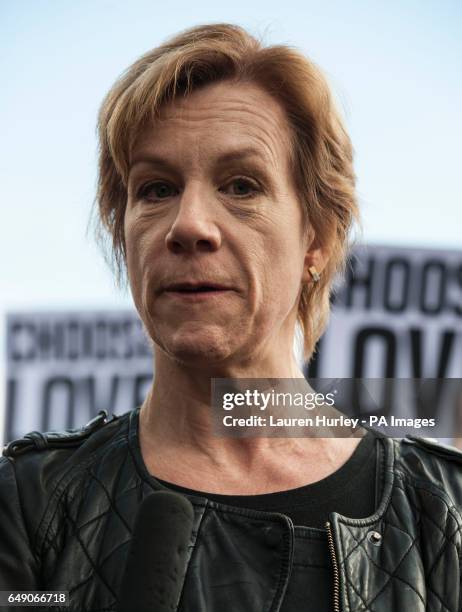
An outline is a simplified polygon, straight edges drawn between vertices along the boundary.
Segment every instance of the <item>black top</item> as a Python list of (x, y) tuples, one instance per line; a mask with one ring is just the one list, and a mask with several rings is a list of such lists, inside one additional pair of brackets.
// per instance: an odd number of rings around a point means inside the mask
[(376, 460), (375, 445), (376, 435), (370, 429), (364, 436), (347, 462), (332, 474), (321, 480), (301, 487), (279, 492), (255, 495), (225, 495), (193, 490), (157, 479), (166, 486), (181, 493), (198, 495), (228, 505), (281, 513), (290, 517), (294, 524), (324, 529), (329, 513), (334, 511), (351, 518), (364, 518), (374, 513), (376, 502)]
[(303, 610), (307, 612), (327, 612), (333, 609), (333, 582), (332, 561), (330, 556), (325, 525), (331, 512), (336, 512), (351, 518), (364, 518), (374, 513), (377, 503), (380, 485), (377, 435), (372, 431), (368, 430), (347, 462), (332, 474), (321, 480), (298, 488), (273, 493), (254, 495), (224, 495), (191, 490), (160, 480), (164, 485), (179, 492), (197, 495), (229, 505), (274, 512), (280, 512), (290, 517), (295, 526), (294, 535), (294, 554), (290, 578), (281, 611), (290, 610)]

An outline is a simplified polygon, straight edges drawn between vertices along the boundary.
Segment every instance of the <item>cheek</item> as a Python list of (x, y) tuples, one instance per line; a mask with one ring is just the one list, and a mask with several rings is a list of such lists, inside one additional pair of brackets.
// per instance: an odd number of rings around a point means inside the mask
[(284, 288), (286, 294), (293, 286), (298, 286), (301, 280), (303, 269), (305, 252), (302, 245), (297, 240), (298, 237), (290, 227), (285, 232), (282, 227), (279, 232), (274, 232), (269, 238), (265, 247), (266, 256), (265, 267), (267, 273), (271, 279), (271, 283)]
[(297, 307), (302, 280), (304, 253), (287, 238), (283, 240), (273, 239), (263, 272), (263, 292), (262, 299), (263, 309), (268, 317), (276, 319), (285, 318), (293, 309)]
[(137, 234), (136, 227), (127, 216), (126, 213), (124, 227), (126, 251), (126, 260), (128, 276), (133, 295), (137, 293), (136, 289), (139, 282), (139, 273), (138, 268), (140, 260), (139, 247), (139, 241), (137, 238)]
[(153, 249), (155, 243), (154, 238), (141, 222), (132, 218), (126, 216), (125, 223), (125, 237), (126, 249), (127, 271), (133, 297), (138, 309), (141, 307), (143, 288), (145, 281), (144, 277), (146, 273), (145, 269), (148, 262), (157, 261)]

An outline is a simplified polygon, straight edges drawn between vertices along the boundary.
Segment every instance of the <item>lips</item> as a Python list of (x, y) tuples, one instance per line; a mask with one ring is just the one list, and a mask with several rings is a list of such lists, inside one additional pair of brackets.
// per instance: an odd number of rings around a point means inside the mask
[(231, 287), (218, 283), (206, 281), (202, 282), (188, 282), (172, 283), (167, 285), (163, 290), (168, 292), (183, 293), (203, 293), (210, 292), (227, 291), (231, 290)]

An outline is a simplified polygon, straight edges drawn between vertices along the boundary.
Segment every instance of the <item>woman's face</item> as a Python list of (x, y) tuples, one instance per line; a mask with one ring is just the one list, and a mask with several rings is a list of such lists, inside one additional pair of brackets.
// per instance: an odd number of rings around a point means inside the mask
[(240, 362), (292, 349), (299, 293), (308, 265), (319, 265), (317, 251), (307, 251), (309, 246), (302, 228), (302, 213), (288, 168), (289, 136), (284, 113), (276, 101), (256, 85), (223, 82), (210, 85), (165, 107), (159, 120), (138, 139), (132, 151), (128, 184), (128, 199), (124, 225), (129, 279), (135, 303), (148, 332), (155, 343), (174, 359), (194, 365)]

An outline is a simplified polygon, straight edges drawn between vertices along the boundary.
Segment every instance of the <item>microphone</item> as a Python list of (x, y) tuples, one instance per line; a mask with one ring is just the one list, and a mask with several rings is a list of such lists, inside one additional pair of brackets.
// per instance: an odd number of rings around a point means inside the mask
[(192, 505), (186, 497), (170, 491), (160, 491), (147, 496), (140, 505), (135, 521), (133, 535), (128, 554), (125, 572), (122, 580), (118, 608), (118, 612), (176, 612), (182, 589), (188, 556), (188, 546), (192, 532), (194, 513)]

